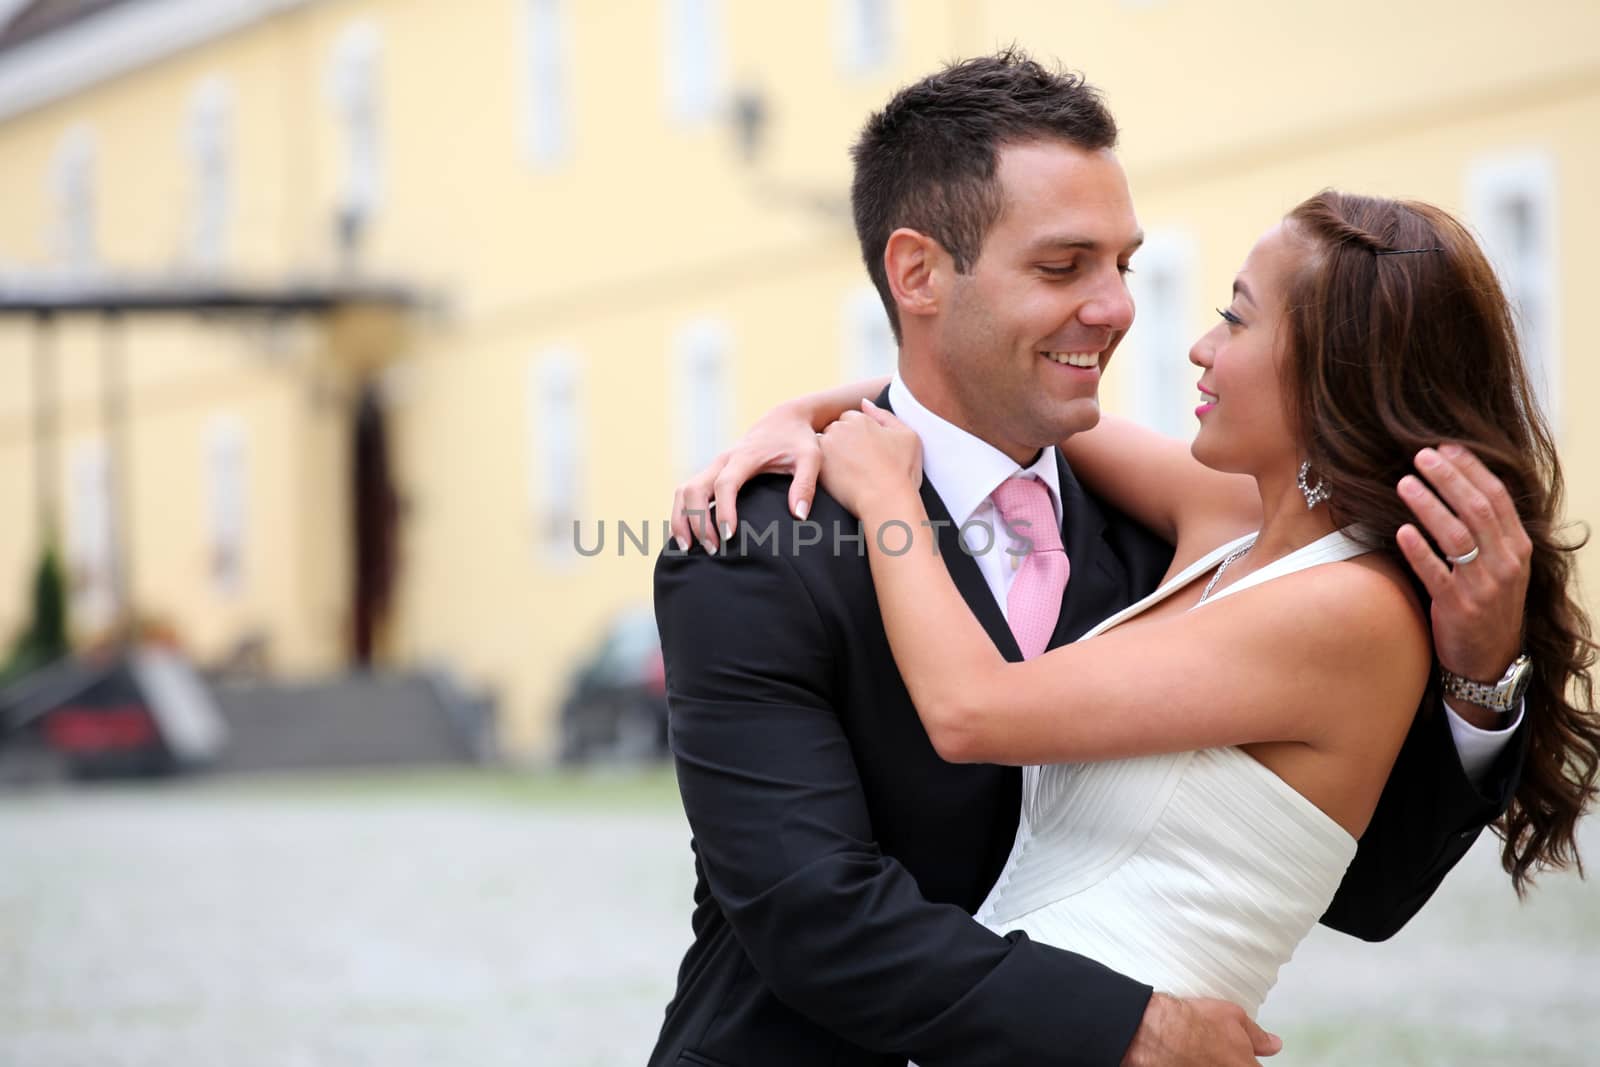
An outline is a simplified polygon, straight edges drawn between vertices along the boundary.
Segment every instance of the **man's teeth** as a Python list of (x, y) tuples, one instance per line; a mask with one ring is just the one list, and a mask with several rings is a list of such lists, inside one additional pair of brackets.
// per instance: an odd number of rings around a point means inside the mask
[(1044, 352), (1044, 356), (1061, 364), (1082, 368), (1088, 368), (1097, 366), (1099, 361), (1099, 352), (1074, 353), (1068, 352)]

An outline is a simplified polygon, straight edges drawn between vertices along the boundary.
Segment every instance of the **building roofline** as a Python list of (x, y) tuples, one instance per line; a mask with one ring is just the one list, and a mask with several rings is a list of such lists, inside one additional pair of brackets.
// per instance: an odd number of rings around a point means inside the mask
[(39, 39), (77, 24), (114, 6), (139, 2), (139, 0), (28, 0), (24, 3), (6, 5), (0, 0), (0, 55), (9, 52), (25, 43)]
[(0, 55), (0, 121), (31, 111), (121, 75), (137, 70), (265, 19), (306, 5), (316, 0), (143, 0), (137, 3), (118, 4), (44, 35), (18, 44)]
[(399, 310), (421, 309), (430, 303), (419, 290), (399, 283), (370, 280), (301, 281), (256, 285), (207, 279), (193, 282), (98, 279), (82, 281), (0, 280), (0, 317), (43, 317), (70, 313), (113, 314), (251, 313), (272, 314), (323, 313), (354, 306), (387, 307)]

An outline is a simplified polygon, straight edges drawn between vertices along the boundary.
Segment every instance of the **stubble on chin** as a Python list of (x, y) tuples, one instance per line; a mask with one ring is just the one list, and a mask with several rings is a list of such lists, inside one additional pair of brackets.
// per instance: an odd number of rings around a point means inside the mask
[(1092, 429), (1099, 424), (1102, 412), (1097, 397), (1074, 399), (1065, 405), (1036, 436), (1048, 437), (1047, 445), (1057, 444), (1076, 434)]

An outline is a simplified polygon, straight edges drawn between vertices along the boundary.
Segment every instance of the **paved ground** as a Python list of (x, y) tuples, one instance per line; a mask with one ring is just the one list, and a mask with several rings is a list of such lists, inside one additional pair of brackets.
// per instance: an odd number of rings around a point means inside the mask
[[(0, 796), (0, 1064), (51, 1067), (411, 1065), (625, 1065), (642, 1063), (686, 938), (690, 877), (687, 835), (663, 778), (571, 790), (488, 788), (447, 778), (418, 785), (400, 780), (358, 787), (191, 784)], [(1426, 913), (1390, 945), (1368, 946), (1319, 932), (1289, 968), (1262, 1017), (1290, 1040), (1284, 1064), (1594, 1064), (1600, 1044), (1600, 890), (1571, 878), (1555, 879), (1520, 909), (1485, 849), (1472, 854)], [(1600, 828), (1586, 830), (1591, 854), (1600, 865)]]

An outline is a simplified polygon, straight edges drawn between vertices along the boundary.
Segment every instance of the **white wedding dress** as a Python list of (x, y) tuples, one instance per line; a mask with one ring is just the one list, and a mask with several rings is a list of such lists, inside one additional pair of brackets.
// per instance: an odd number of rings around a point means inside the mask
[[(998, 933), (1019, 930), (1038, 941), (1077, 952), (1169, 994), (1229, 999), (1254, 1016), (1284, 963), (1327, 908), (1356, 850), (1356, 839), (1264, 765), (1235, 747), (1115, 761), (1024, 768), (1020, 824), (1008, 862), (975, 918)], [(1207, 604), (1294, 571), (1359, 555), (1367, 549), (1337, 531), (1284, 557), (1212, 595)], [(1087, 639), (1146, 610), (1214, 567), (1251, 535), (1217, 549), (1144, 599), (1098, 625), (1081, 639)]]

